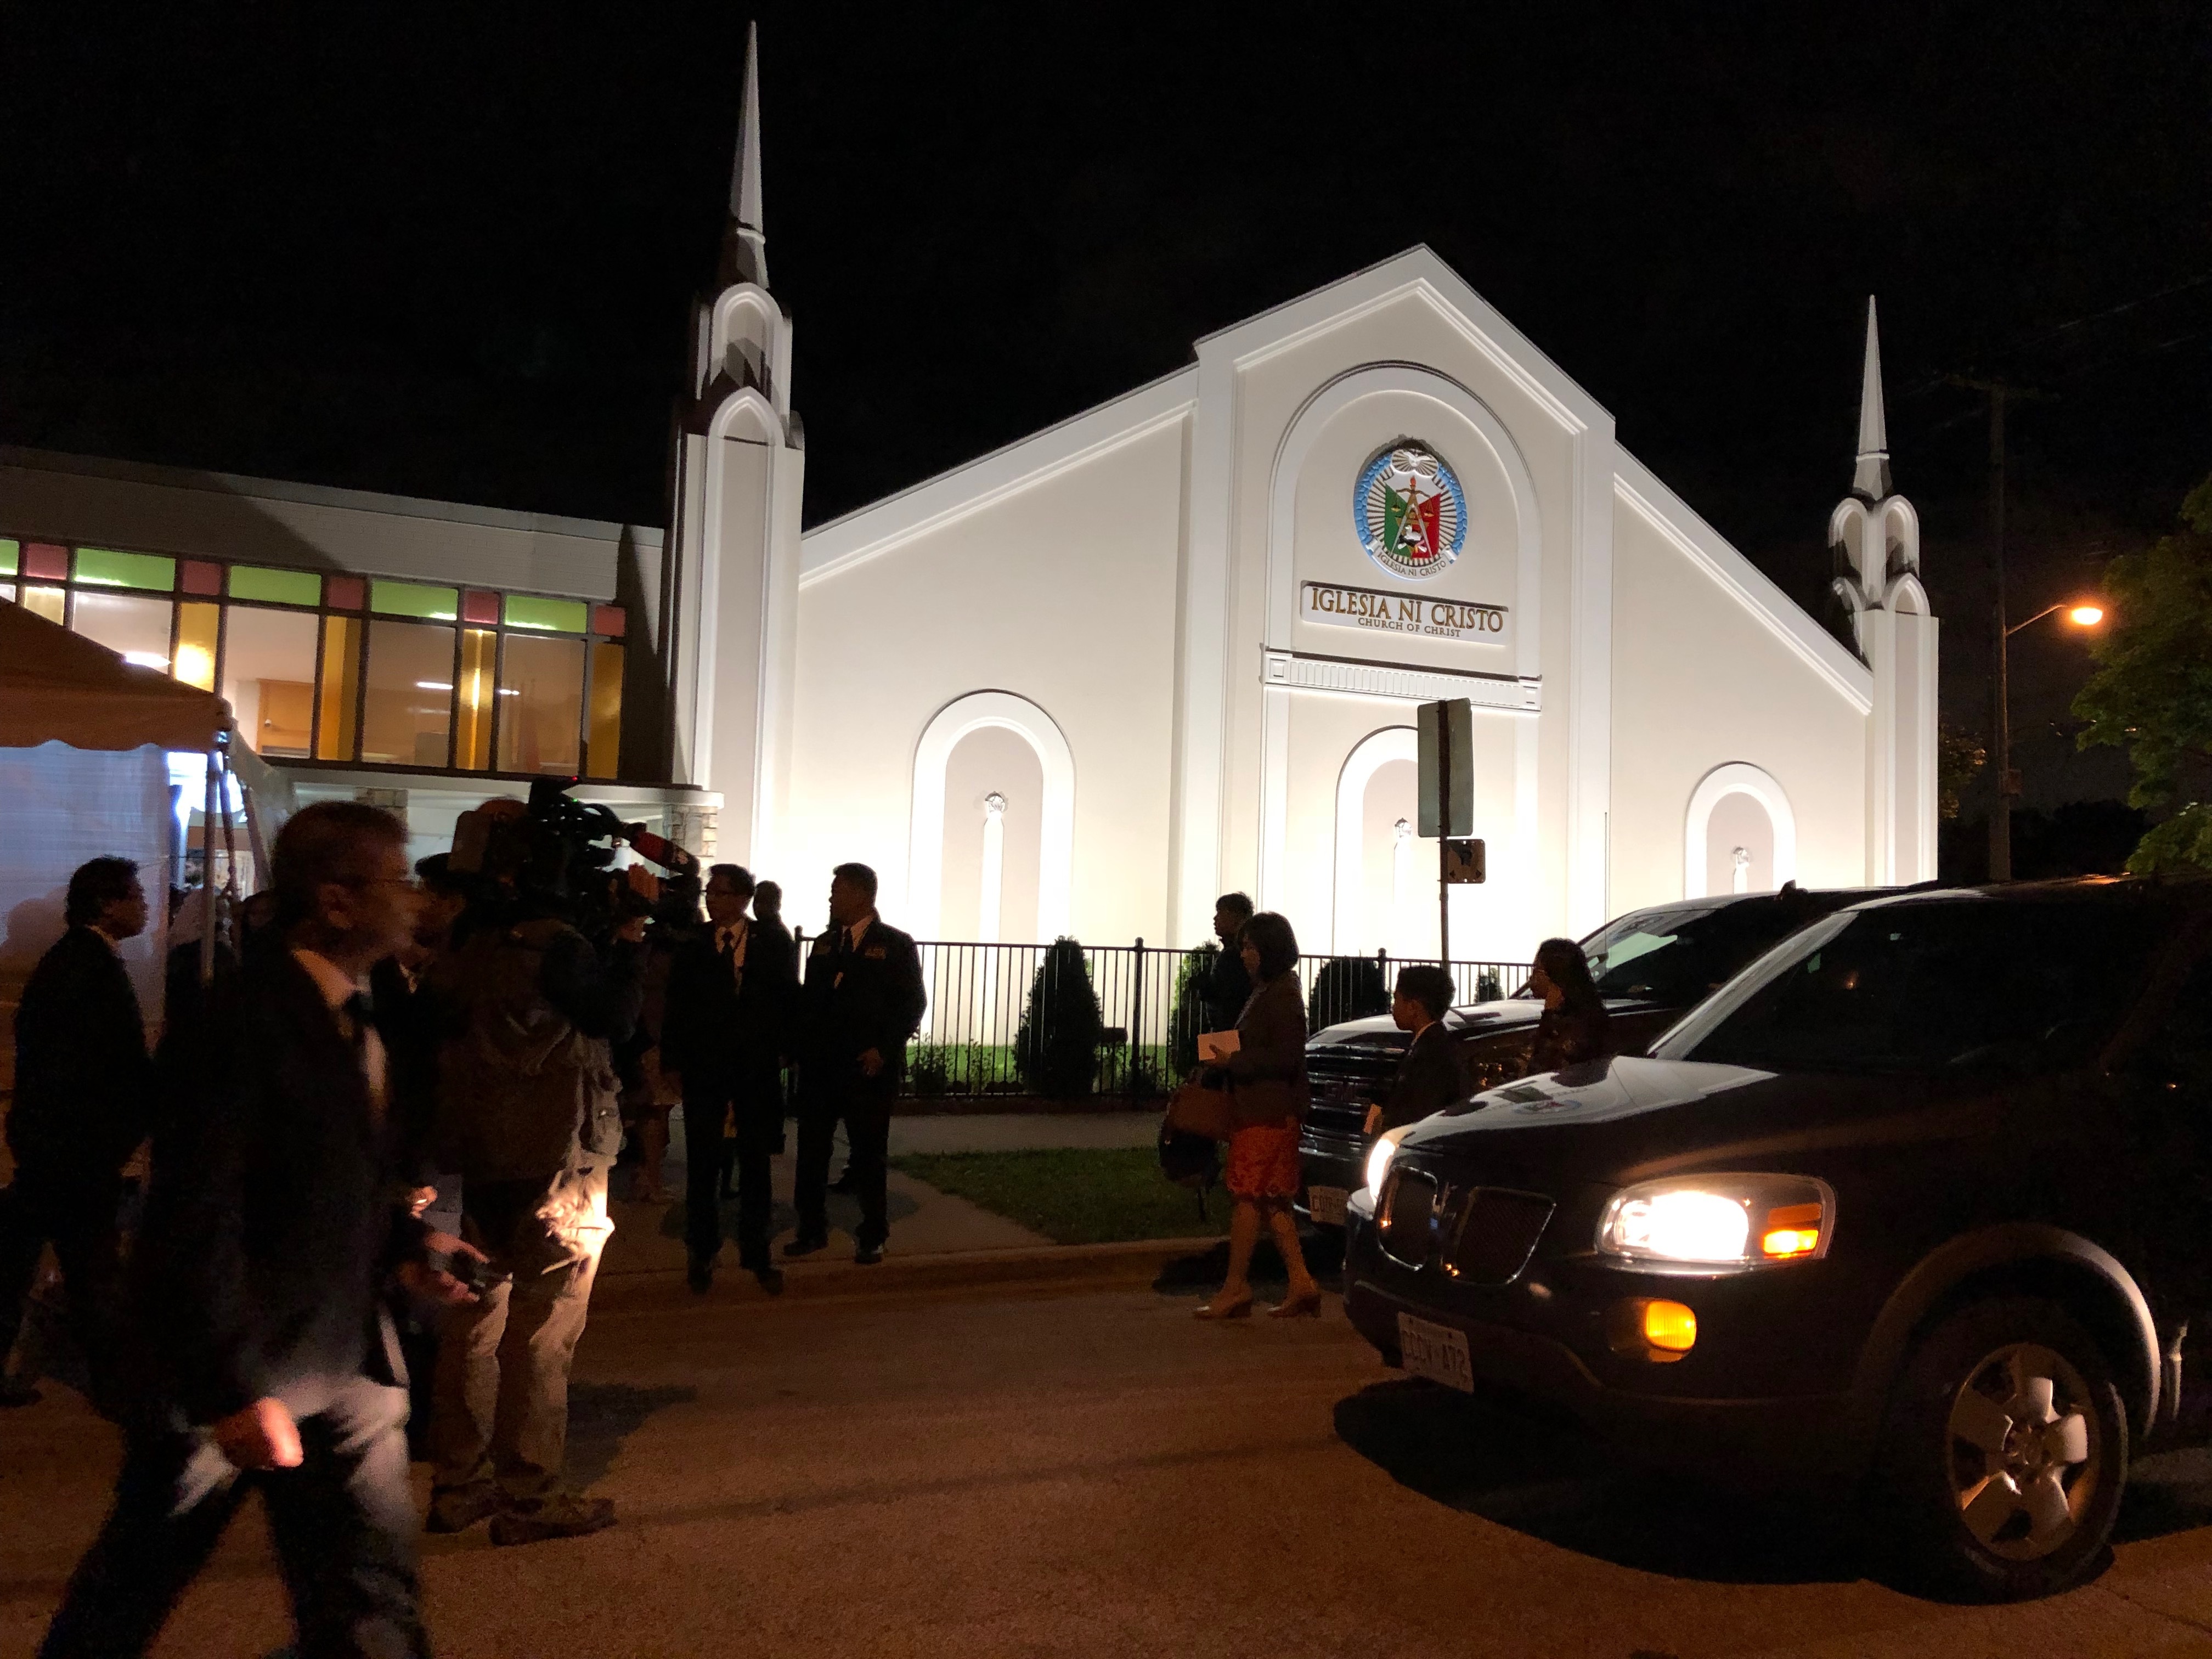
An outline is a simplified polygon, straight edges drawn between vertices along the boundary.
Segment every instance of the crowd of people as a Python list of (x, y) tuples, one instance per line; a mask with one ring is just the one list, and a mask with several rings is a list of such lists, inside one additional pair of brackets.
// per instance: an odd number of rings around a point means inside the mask
[[(608, 1233), (608, 1185), (629, 1125), (657, 1182), (673, 1104), (684, 1111), (692, 1288), (708, 1289), (720, 1246), (723, 1146), (737, 1179), (739, 1262), (771, 1290), (769, 1164), (795, 1103), (800, 1138), (794, 1257), (826, 1249), (828, 1167), (842, 1126), (861, 1215), (855, 1260), (880, 1261), (887, 1237), (884, 1175), (890, 1104), (924, 998), (914, 942), (876, 915), (874, 872), (854, 863), (835, 872), (829, 928), (800, 963), (775, 894), (727, 863), (697, 876), (599, 881), (593, 905), (546, 870), (549, 850), (521, 803), (489, 803), (471, 849), (408, 864), (404, 827), (374, 805), (322, 802), (289, 818), (271, 848), (268, 890), (242, 908), (238, 935), (211, 949), (212, 978), (173, 972), (169, 1016), (153, 1054), (119, 948), (147, 927), (148, 897), (128, 860), (92, 860), (70, 882), (64, 935), (34, 969), (18, 1011), (16, 1091), (6, 1127), (15, 1175), (0, 1200), (0, 1358), (10, 1350), (40, 1255), (53, 1245), (94, 1404), (123, 1427), (125, 1456), (108, 1520), (76, 1572), (40, 1651), (52, 1656), (144, 1652), (249, 1490), (263, 1492), (304, 1653), (425, 1653), (414, 1535), (488, 1523), (497, 1544), (580, 1535), (615, 1523), (612, 1502), (574, 1490), (565, 1476), (568, 1374)], [(421, 1449), (434, 1469), (428, 1516), (418, 1517), (408, 1486), (410, 1363), (430, 1381)], [(125, 1170), (151, 1137), (143, 1206), (126, 1253)], [(458, 1231), (435, 1231), (425, 1213), (458, 1181)], [(9, 1381), (0, 1401), (30, 1404), (36, 1388)]]
[[(673, 1108), (684, 1112), (688, 1283), (706, 1293), (723, 1243), (722, 1197), (734, 1179), (738, 1266), (773, 1293), (771, 1164), (796, 1109), (795, 1229), (783, 1258), (825, 1250), (834, 1136), (845, 1132), (857, 1263), (879, 1262), (889, 1235), (884, 1176), (891, 1106), (926, 1000), (915, 942), (876, 915), (874, 872), (850, 863), (833, 873), (829, 927), (801, 958), (775, 889), (733, 863), (599, 885), (597, 904), (580, 907), (522, 803), (489, 803), (463, 850), (408, 864), (402, 823), (371, 805), (322, 802), (288, 820), (235, 939), (196, 957), (215, 974), (172, 973), (168, 1018), (153, 1054), (118, 947), (146, 928), (149, 902), (129, 860), (94, 859), (69, 884), (65, 933), (34, 970), (18, 1009), (16, 1089), (6, 1127), (15, 1175), (0, 1200), (0, 1359), (10, 1351), (41, 1251), (54, 1248), (94, 1407), (123, 1425), (126, 1453), (108, 1521), (76, 1571), (41, 1652), (52, 1656), (143, 1652), (251, 1489), (263, 1492), (305, 1653), (425, 1653), (414, 1534), (489, 1526), (501, 1545), (583, 1534), (615, 1523), (612, 1502), (574, 1490), (565, 1477), (568, 1376), (607, 1235), (609, 1180), (627, 1139), (640, 1156), (632, 1195), (659, 1200)], [(1262, 1234), (1273, 1239), (1289, 1281), (1277, 1318), (1318, 1316), (1322, 1302), (1295, 1229), (1308, 1030), (1291, 923), (1231, 893), (1215, 908), (1220, 949), (1200, 986), (1211, 1048), (1198, 1084), (1222, 1093), (1231, 1215), (1227, 1276), (1198, 1316), (1230, 1321), (1252, 1313), (1251, 1261)], [(1370, 1132), (1423, 1117), (1464, 1093), (1443, 1024), (1453, 984), (1441, 966), (1404, 969), (1392, 1012), (1413, 1041)], [(1576, 945), (1547, 940), (1529, 982), (1544, 1003), (1535, 1059), (1552, 1067), (1607, 1052), (1604, 1006)], [(429, 1513), (418, 1520), (408, 1486), (410, 1360), (428, 1376)], [(151, 1136), (143, 1211), (125, 1266), (123, 1170)], [(425, 1212), (458, 1180), (458, 1231), (433, 1229)], [(0, 1404), (36, 1400), (27, 1382), (3, 1382)]]

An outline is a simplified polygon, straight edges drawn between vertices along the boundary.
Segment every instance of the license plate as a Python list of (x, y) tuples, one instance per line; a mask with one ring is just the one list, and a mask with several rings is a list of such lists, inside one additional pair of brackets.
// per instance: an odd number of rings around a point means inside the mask
[(1345, 1188), (1322, 1186), (1309, 1188), (1307, 1195), (1310, 1217), (1316, 1224), (1344, 1224), (1348, 1192)]
[(1400, 1312), (1398, 1317), (1402, 1365), (1410, 1376), (1424, 1377), (1468, 1394), (1474, 1389), (1468, 1339), (1462, 1332)]

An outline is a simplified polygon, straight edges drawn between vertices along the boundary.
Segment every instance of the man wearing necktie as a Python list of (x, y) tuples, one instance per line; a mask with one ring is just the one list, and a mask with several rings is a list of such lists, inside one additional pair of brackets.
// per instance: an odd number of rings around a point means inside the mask
[(810, 1255), (827, 1246), (826, 1182), (835, 1127), (842, 1119), (848, 1132), (850, 1176), (863, 1213), (855, 1237), (855, 1261), (866, 1266), (881, 1261), (887, 1234), (885, 1170), (890, 1109), (904, 1065), (906, 1045), (918, 1030), (927, 1003), (917, 950), (911, 936), (883, 922), (875, 911), (876, 873), (864, 864), (845, 864), (834, 870), (830, 897), (831, 928), (814, 942), (807, 960), (803, 991), (799, 1155), (795, 1195), (799, 1231), (785, 1252), (789, 1257)]
[(734, 1127), (738, 1205), (737, 1235), (740, 1266), (773, 1295), (783, 1287), (769, 1249), (771, 1158), (782, 1149), (784, 1114), (781, 1075), (794, 994), (787, 945), (745, 914), (755, 883), (742, 866), (712, 866), (704, 891), (710, 927), (680, 948), (671, 967), (660, 1042), (663, 1074), (678, 1082), (683, 1097), (686, 1144), (686, 1237), (691, 1290), (707, 1292), (722, 1239), (719, 1197), (725, 1115)]
[(145, 1390), (131, 1405), (114, 1509), (76, 1572), (41, 1651), (50, 1658), (143, 1654), (251, 1491), (262, 1493), (304, 1653), (427, 1656), (413, 1545), (417, 1522), (408, 1478), (404, 1364), (383, 1297), (392, 1276), (425, 1299), (454, 1304), (471, 1293), (431, 1261), (468, 1248), (426, 1229), (409, 1211), (381, 1042), (365, 989), (370, 968), (407, 940), (417, 907), (400, 823), (379, 808), (327, 801), (301, 810), (276, 836), (270, 868), (288, 947), (253, 953), (163, 1060), (169, 1115), (156, 1134), (145, 1222), (132, 1260)]

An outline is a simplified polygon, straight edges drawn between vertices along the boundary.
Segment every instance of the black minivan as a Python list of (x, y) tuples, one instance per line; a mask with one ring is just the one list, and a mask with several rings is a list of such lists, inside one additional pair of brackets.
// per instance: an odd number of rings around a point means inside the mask
[(2014, 1598), (2058, 1589), (2101, 1557), (2135, 1448), (2187, 1431), (2181, 1386), (2191, 1324), (2212, 1302), (2212, 884), (2098, 879), (1909, 894), (1854, 906), (1808, 925), (1744, 970), (1638, 1056), (1522, 1080), (1398, 1132), (1349, 1206), (1344, 1297), (1350, 1319), (1392, 1364), (1462, 1389), (1496, 1384), (1566, 1407), (1638, 1454), (1736, 1483), (1864, 1498), (1912, 1565), (1954, 1589)]

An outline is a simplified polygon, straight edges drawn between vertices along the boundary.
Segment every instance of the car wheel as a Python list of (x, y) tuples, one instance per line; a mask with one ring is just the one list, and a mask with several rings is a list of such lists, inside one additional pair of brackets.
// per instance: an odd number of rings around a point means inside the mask
[(2102, 1353), (2077, 1322), (2059, 1305), (2035, 1298), (2005, 1298), (1971, 1305), (1943, 1319), (1913, 1349), (1891, 1402), (1877, 1470), (1902, 1568), (1940, 1591), (1983, 1599), (2016, 1600), (2051, 1594), (2068, 1586), (2100, 1559), (2115, 1518), (2129, 1467), (2125, 1411)]

